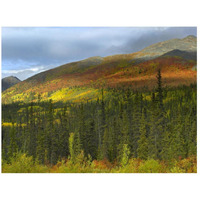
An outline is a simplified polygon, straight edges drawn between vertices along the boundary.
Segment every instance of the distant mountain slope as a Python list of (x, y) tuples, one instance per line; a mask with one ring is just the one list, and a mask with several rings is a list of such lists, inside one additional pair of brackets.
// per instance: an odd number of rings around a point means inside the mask
[[(156, 85), (156, 75), (158, 68), (161, 68), (164, 86), (169, 86), (188, 85), (196, 82), (197, 72), (193, 68), (197, 65), (196, 60), (196, 50), (197, 48), (196, 37), (191, 36), (181, 39), (174, 39), (158, 43), (150, 46), (137, 53), (116, 55), (105, 57), (93, 57), (77, 62), (69, 63), (47, 71), (43, 72), (31, 77), (24, 81), (10, 88), (3, 93), (2, 98), (2, 103), (8, 103), (8, 101), (28, 101), (36, 99), (39, 92), (44, 100), (50, 99), (50, 98), (58, 100), (89, 98), (94, 98), (94, 95), (99, 88), (104, 87), (131, 87), (135, 89), (142, 89), (140, 88), (153, 89)], [(77, 88), (76, 91), (72, 88)], [(86, 87), (91, 89), (85, 89)]]
[(183, 51), (176, 49), (171, 51), (170, 51), (162, 55), (162, 57), (169, 56), (175, 56), (183, 58), (187, 60), (197, 60), (197, 52), (189, 51)]
[(140, 51), (140, 54), (138, 55), (142, 56), (142, 55), (146, 57), (154, 56), (156, 57), (164, 54), (170, 51), (177, 49), (183, 51), (196, 52), (197, 50), (197, 38), (194, 36), (190, 35), (182, 39), (173, 39), (157, 43), (149, 46)]
[(20, 82), (21, 82), (17, 77), (13, 76), (8, 76), (10, 77), (6, 77), (2, 79), (2, 91), (3, 91)]

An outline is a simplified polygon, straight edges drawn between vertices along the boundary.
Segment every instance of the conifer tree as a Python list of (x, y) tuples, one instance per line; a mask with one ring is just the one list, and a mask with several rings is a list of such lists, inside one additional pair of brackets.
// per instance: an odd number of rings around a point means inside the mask
[(183, 128), (182, 124), (180, 124), (181, 119), (180, 121), (181, 116), (180, 116), (175, 120), (175, 124), (176, 123), (172, 133), (172, 141), (171, 146), (172, 144), (173, 157), (176, 159), (180, 158), (178, 157), (184, 158), (186, 153), (185, 149), (184, 148), (184, 141), (182, 132)]
[(164, 136), (162, 143), (163, 143), (162, 146), (163, 146), (162, 150), (160, 154), (161, 154), (161, 159), (166, 161), (170, 161), (173, 157), (173, 150), (171, 144), (172, 141), (170, 132), (166, 132), (165, 131)]
[(29, 155), (33, 156), (34, 161), (36, 157), (36, 155), (37, 142), (36, 139), (37, 139), (36, 132), (35, 121), (33, 107), (33, 102), (31, 102), (30, 109), (30, 119), (29, 134)]
[(141, 104), (138, 92), (137, 92), (134, 99), (133, 117), (133, 134), (131, 138), (130, 137), (130, 142), (131, 152), (135, 158), (136, 157), (139, 155), (137, 155), (138, 141), (140, 134), (140, 124), (141, 112), (141, 108), (140, 106)]
[(76, 157), (81, 153), (82, 149), (81, 150), (80, 136), (78, 132), (74, 133), (70, 133), (69, 142), (69, 149), (70, 155), (70, 159), (74, 164), (76, 161)]
[(130, 150), (128, 144), (123, 144), (121, 153), (120, 158), (121, 156), (120, 164), (123, 168), (124, 167), (128, 164), (130, 154)]
[(81, 152), (82, 148), (81, 139), (80, 141), (80, 136), (79, 132), (75, 132), (74, 137), (73, 143), (74, 141), (73, 145), (74, 151), (75, 156), (79, 155)]
[(16, 130), (13, 122), (12, 125), (12, 126), (10, 130), (9, 136), (10, 140), (8, 150), (8, 154), (9, 158), (12, 158), (14, 155), (15, 157), (18, 149), (16, 139)]
[(60, 154), (59, 155), (61, 159), (67, 157), (68, 157), (69, 153), (69, 121), (70, 121), (67, 114), (66, 115), (66, 111), (67, 109), (65, 105), (61, 115), (61, 124), (59, 136), (59, 150)]
[(104, 158), (108, 159), (108, 157), (109, 151), (108, 153), (109, 149), (109, 144), (110, 146), (109, 141), (110, 143), (109, 138), (109, 132), (107, 127), (104, 132), (103, 143), (103, 148), (102, 149), (103, 153), (102, 151), (103, 155), (103, 159)]
[(162, 80), (161, 71), (159, 67), (157, 75), (157, 85), (158, 99), (159, 106), (162, 110), (163, 108), (163, 95)]
[(52, 159), (52, 153), (53, 149), (52, 142), (54, 127), (53, 120), (53, 104), (51, 99), (50, 98), (48, 105), (48, 112), (47, 117), (48, 115), (47, 121), (48, 121), (46, 133), (46, 146), (47, 160), (52, 164), (53, 164)]
[(150, 133), (148, 137), (148, 157), (151, 158), (155, 158), (153, 159), (157, 158), (158, 151), (157, 144), (157, 136), (158, 138), (157, 133), (158, 135), (157, 130), (157, 125), (156, 127), (157, 119), (157, 114), (156, 110), (157, 108), (156, 106), (155, 93), (152, 93), (150, 108), (152, 109), (150, 109), (151, 115), (151, 122)]
[(138, 147), (137, 152), (138, 154), (138, 158), (145, 160), (148, 158), (148, 143), (146, 135), (146, 124), (144, 114), (143, 112), (141, 123), (140, 132), (140, 136), (138, 142)]
[(97, 135), (95, 129), (95, 124), (93, 116), (89, 121), (87, 126), (88, 128), (86, 132), (86, 137), (87, 151), (85, 153), (87, 156), (88, 154), (94, 159), (98, 158), (97, 157), (97, 149), (98, 145), (97, 140)]

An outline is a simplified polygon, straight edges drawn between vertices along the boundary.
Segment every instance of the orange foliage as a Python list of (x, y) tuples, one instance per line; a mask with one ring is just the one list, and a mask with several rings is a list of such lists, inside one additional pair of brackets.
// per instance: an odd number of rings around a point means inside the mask
[(163, 80), (163, 85), (168, 86), (189, 85), (192, 83), (196, 83), (197, 79), (197, 72), (191, 69), (194, 67), (194, 63), (188, 61), (181, 58), (173, 57), (160, 57), (155, 59), (134, 64), (135, 63), (130, 64), (126, 66), (126, 60), (124, 66), (119, 66), (119, 61), (115, 61), (105, 62), (100, 65), (90, 68), (80, 73), (61, 73), (57, 76), (54, 77), (54, 74), (50, 74), (50, 78), (41, 81), (40, 78), (31, 79), (20, 83), (14, 88), (14, 92), (10, 92), (12, 88), (7, 90), (7, 94), (4, 98), (8, 99), (16, 94), (29, 94), (30, 92), (41, 93), (39, 94), (46, 93), (56, 91), (63, 88), (69, 87), (80, 86), (87, 86), (97, 88), (102, 87), (102, 84), (106, 86), (113, 87), (125, 86), (126, 87), (131, 87), (135, 89), (139, 89), (143, 88), (152, 89), (156, 86), (156, 76), (158, 68), (162, 68), (161, 69)]

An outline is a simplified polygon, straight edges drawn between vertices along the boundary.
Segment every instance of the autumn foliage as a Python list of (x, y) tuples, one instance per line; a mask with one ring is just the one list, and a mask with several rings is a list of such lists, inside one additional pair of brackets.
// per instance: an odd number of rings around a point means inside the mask
[(96, 160), (92, 161), (87, 158), (82, 157), (82, 160), (80, 160), (76, 164), (72, 164), (71, 159), (59, 161), (56, 165), (52, 166), (48, 165), (41, 165), (36, 161), (34, 162), (32, 158), (24, 154), (19, 154), (14, 158), (12, 160), (10, 164), (2, 162), (2, 172), (5, 173), (197, 173), (197, 162), (195, 156), (192, 156), (187, 158), (172, 162), (165, 162), (152, 159), (148, 160), (142, 160), (133, 158), (129, 159), (128, 163), (122, 167), (117, 163), (112, 164), (107, 160), (102, 160), (98, 161)]

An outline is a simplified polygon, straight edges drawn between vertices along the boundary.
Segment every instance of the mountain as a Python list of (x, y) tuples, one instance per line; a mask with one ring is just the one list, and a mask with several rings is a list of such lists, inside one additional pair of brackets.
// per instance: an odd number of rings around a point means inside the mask
[(140, 51), (139, 56), (150, 57), (157, 57), (166, 53), (177, 49), (182, 51), (195, 52), (197, 51), (197, 38), (194, 36), (190, 35), (182, 39), (173, 39), (166, 41), (160, 42), (149, 46)]
[(130, 87), (136, 90), (144, 89), (149, 90), (154, 89), (156, 85), (156, 74), (159, 67), (161, 69), (163, 80), (163, 85), (171, 87), (182, 85), (188, 85), (192, 83), (196, 83), (197, 72), (193, 69), (197, 64), (196, 58), (197, 44), (197, 38), (194, 36), (189, 36), (182, 39), (174, 39), (157, 43), (149, 46), (138, 52), (127, 54), (123, 54), (104, 57), (92, 57), (81, 61), (69, 63), (41, 73), (35, 75), (3, 92), (2, 97), (2, 103), (8, 103), (14, 101), (23, 101), (27, 102), (36, 100), (39, 92), (43, 100), (51, 99), (55, 101), (77, 101), (97, 98), (100, 88), (104, 87), (119, 88)]
[(2, 79), (2, 91), (6, 90), (7, 89), (20, 82), (21, 82), (17, 77), (13, 76), (8, 76), (10, 77), (6, 77)]
[(197, 60), (197, 52), (195, 51), (183, 51), (176, 49), (171, 51), (170, 51), (162, 55), (162, 57), (168, 56), (172, 56), (175, 57), (175, 56), (183, 58), (187, 60)]

